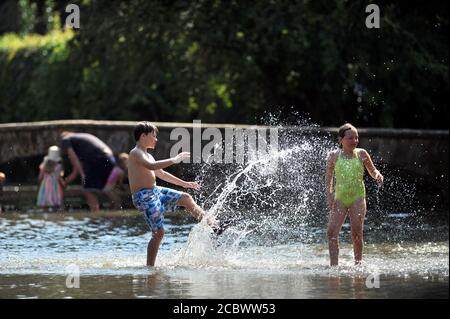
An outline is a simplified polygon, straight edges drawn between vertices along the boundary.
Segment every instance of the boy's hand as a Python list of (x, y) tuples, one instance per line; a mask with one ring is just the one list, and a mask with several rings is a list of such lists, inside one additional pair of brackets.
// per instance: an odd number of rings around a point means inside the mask
[(198, 183), (194, 182), (185, 182), (183, 186), (184, 188), (191, 189), (199, 190), (201, 186)]
[(175, 164), (179, 163), (183, 160), (187, 158), (190, 158), (190, 152), (183, 152), (177, 155), (177, 156), (173, 158), (173, 160)]

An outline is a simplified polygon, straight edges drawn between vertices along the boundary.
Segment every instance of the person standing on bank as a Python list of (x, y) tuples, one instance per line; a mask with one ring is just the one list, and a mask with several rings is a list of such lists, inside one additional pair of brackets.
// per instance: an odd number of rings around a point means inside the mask
[(91, 134), (85, 133), (64, 132), (61, 134), (62, 142), (62, 148), (67, 154), (72, 167), (72, 172), (64, 180), (65, 186), (72, 183), (80, 174), (83, 186), (83, 192), (90, 210), (91, 211), (98, 211), (100, 208), (98, 197), (98, 193), (104, 193), (109, 199), (111, 203), (111, 209), (119, 209), (121, 205), (120, 197), (114, 187), (105, 189), (108, 180), (116, 164), (112, 150), (102, 141), (97, 137)]

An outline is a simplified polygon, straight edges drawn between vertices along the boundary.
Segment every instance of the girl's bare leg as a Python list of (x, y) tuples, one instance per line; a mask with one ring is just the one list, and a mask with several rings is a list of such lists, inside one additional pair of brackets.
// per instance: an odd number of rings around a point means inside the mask
[(335, 201), (335, 204), (332, 211), (330, 213), (327, 233), (329, 249), (330, 263), (331, 266), (335, 266), (338, 265), (339, 247), (339, 234), (343, 224), (347, 215), (347, 210), (343, 204), (339, 201)]
[(355, 265), (359, 265), (362, 261), (363, 247), (363, 236), (364, 220), (366, 212), (366, 202), (365, 197), (357, 200), (353, 203), (349, 209), (349, 214), (351, 226), (351, 231), (353, 243), (354, 255), (355, 261)]

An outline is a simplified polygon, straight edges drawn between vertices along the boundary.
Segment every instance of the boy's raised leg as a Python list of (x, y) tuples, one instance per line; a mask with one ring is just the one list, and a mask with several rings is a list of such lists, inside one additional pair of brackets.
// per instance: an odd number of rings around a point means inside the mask
[(217, 220), (213, 217), (211, 216), (207, 216), (206, 212), (199, 206), (196, 204), (191, 195), (187, 193), (183, 193), (183, 194), (179, 200), (178, 199), (177, 205), (183, 207), (190, 212), (190, 214), (198, 220), (202, 220), (202, 218), (206, 216), (208, 225), (209, 225), (213, 228), (215, 228), (219, 227)]

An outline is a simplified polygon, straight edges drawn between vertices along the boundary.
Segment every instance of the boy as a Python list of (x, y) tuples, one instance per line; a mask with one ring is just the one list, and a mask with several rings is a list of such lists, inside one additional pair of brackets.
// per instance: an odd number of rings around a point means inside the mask
[[(134, 129), (134, 136), (136, 143), (136, 147), (131, 150), (129, 154), (128, 165), (128, 174), (130, 190), (132, 194), (133, 203), (135, 207), (144, 213), (145, 220), (149, 225), (152, 231), (152, 237), (148, 245), (147, 252), (147, 265), (154, 266), (159, 247), (164, 234), (164, 212), (173, 210), (178, 206), (182, 206), (192, 214), (196, 219), (200, 220), (207, 215), (205, 211), (198, 206), (189, 194), (168, 188), (160, 187), (156, 185), (156, 177), (168, 182), (185, 188), (198, 190), (201, 186), (194, 182), (187, 182), (182, 180), (163, 170), (164, 168), (180, 162), (184, 159), (190, 157), (190, 152), (182, 152), (173, 158), (157, 161), (147, 151), (147, 149), (154, 149), (157, 142), (157, 128), (149, 122), (139, 122)], [(220, 229), (217, 222), (213, 217), (208, 217), (208, 222), (215, 230)]]

